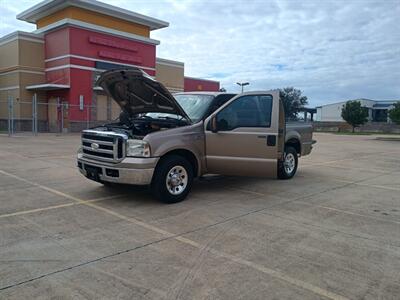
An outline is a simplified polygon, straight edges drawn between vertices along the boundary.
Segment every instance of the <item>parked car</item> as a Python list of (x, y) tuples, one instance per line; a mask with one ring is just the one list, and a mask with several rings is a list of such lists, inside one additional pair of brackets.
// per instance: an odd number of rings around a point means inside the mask
[(298, 167), (298, 157), (310, 154), (312, 147), (312, 126), (308, 124), (286, 126), (284, 110), (277, 91), (248, 92), (236, 95), (228, 93), (202, 92), (179, 93), (173, 96), (164, 86), (139, 69), (134, 68), (122, 70), (113, 70), (104, 72), (96, 83), (121, 106), (122, 112), (118, 121), (82, 131), (82, 145), (78, 155), (78, 166), (81, 173), (88, 178), (105, 184), (114, 183), (141, 185), (150, 185), (153, 195), (163, 202), (172, 203), (184, 200), (190, 191), (194, 178), (209, 173), (227, 175), (275, 177), (286, 180), (294, 176)]

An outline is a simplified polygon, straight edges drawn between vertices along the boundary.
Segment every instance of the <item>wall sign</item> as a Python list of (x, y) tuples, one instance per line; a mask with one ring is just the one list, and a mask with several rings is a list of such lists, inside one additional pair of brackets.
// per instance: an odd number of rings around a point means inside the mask
[(93, 36), (89, 36), (89, 42), (95, 44), (106, 46), (114, 48), (122, 49), (127, 50), (134, 52), (138, 52), (138, 47), (124, 43), (104, 38)]
[(141, 64), (142, 62), (142, 58), (140, 57), (114, 52), (102, 50), (98, 52), (99, 57), (108, 58), (120, 60), (130, 62), (136, 64)]

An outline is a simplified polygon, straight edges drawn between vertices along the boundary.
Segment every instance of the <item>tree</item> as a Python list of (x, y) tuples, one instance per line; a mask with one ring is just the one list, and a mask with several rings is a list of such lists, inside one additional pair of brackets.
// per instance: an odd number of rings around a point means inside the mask
[(307, 104), (308, 104), (307, 97), (302, 95), (302, 91), (293, 87), (285, 87), (287, 88), (279, 89), (280, 94), (280, 98), (282, 99), (284, 107), (286, 119), (297, 119), (297, 116), (300, 110)]
[(355, 127), (357, 127), (367, 122), (368, 120), (368, 112), (367, 108), (361, 106), (361, 102), (359, 101), (353, 100), (355, 101), (347, 101), (345, 105), (343, 105), (342, 109), (341, 116), (346, 122), (352, 126), (352, 131), (354, 134)]
[(392, 121), (397, 124), (400, 125), (400, 101), (394, 104), (394, 108), (389, 111), (389, 116)]

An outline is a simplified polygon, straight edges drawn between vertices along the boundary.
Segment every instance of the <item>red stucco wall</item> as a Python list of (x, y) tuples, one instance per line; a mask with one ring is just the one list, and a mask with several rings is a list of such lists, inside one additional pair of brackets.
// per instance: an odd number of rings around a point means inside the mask
[(184, 90), (185, 92), (194, 91), (219, 91), (220, 87), (220, 83), (216, 81), (213, 81), (196, 78), (185, 77), (184, 80)]

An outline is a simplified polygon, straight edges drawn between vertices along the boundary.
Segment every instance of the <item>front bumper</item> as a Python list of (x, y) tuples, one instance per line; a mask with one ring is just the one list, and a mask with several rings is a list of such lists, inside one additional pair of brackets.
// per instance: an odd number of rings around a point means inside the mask
[(79, 171), (86, 177), (92, 180), (135, 185), (146, 185), (150, 184), (153, 176), (154, 170), (159, 159), (158, 157), (152, 158), (134, 158), (132, 157), (126, 158), (120, 162), (115, 164), (102, 162), (86, 158), (79, 153), (77, 159)]

